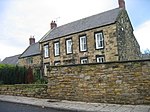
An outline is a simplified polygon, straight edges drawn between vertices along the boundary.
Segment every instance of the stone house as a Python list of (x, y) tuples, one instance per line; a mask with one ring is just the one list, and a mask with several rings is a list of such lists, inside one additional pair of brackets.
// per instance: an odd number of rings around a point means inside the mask
[(43, 65), (47, 66), (48, 65), (56, 65), (58, 64), (63, 65), (76, 64), (97, 63), (113, 61), (118, 61), (135, 60), (140, 59), (140, 47), (133, 33), (133, 28), (125, 7), (125, 3), (124, 0), (118, 0), (119, 6), (119, 8), (116, 8), (102, 13), (85, 18), (76, 21), (57, 27), (57, 24), (53, 20), (51, 24), (50, 23), (51, 28), (42, 38), (40, 42), (41, 49), (42, 55)]
[(18, 64), (21, 66), (23, 66), (30, 67), (28, 66), (33, 67), (41, 67), (41, 61), (42, 63), (41, 55), (40, 46), (39, 42), (36, 42), (35, 44), (35, 38), (31, 36), (29, 39), (29, 47), (20, 55)]

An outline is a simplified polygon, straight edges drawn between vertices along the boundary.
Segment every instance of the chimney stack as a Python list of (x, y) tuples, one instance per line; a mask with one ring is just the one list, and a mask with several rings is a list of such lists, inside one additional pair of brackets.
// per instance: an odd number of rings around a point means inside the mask
[(29, 45), (31, 45), (35, 43), (35, 39), (34, 36), (30, 36), (29, 41)]
[(51, 29), (53, 29), (57, 27), (57, 23), (56, 25), (55, 21), (52, 21), (50, 25)]
[(124, 8), (125, 10), (125, 1), (123, 0), (118, 0), (119, 8)]

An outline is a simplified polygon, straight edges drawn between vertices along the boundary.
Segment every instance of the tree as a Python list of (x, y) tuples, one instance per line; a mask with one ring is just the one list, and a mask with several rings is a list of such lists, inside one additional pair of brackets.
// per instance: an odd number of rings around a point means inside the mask
[(144, 50), (144, 53), (142, 55), (142, 59), (150, 59), (150, 50), (148, 49)]
[(144, 50), (144, 54), (146, 55), (150, 55), (150, 50), (149, 49), (145, 49), (147, 50)]

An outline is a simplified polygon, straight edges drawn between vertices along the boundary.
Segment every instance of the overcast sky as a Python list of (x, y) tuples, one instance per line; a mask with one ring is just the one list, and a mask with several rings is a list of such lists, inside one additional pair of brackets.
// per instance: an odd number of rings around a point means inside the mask
[[(0, 0), (0, 59), (4, 59), (5, 57), (12, 56), (18, 54), (20, 54), (28, 47), (29, 43), (29, 39), (30, 35), (34, 35), (36, 41), (40, 40), (40, 39), (50, 28), (50, 23), (53, 19), (54, 20), (56, 21), (58, 26), (83, 18), (96, 14), (118, 7), (118, 0)], [(125, 0), (126, 4), (126, 8), (128, 13), (134, 29), (134, 33), (141, 47), (141, 50), (150, 49), (150, 13), (149, 15), (150, 7), (150, 0)]]

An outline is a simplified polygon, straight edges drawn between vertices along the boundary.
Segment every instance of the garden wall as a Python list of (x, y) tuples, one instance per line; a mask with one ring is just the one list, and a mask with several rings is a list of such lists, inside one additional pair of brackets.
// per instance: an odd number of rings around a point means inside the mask
[(137, 60), (135, 61), (113, 62), (109, 62), (102, 64), (90, 64), (84, 65), (52, 66), (50, 68), (50, 72), (48, 76), (48, 90), (49, 98), (55, 99), (72, 100), (90, 102), (110, 103), (129, 104), (150, 104), (150, 60)]
[(0, 85), (0, 94), (5, 95), (21, 96), (29, 97), (44, 98), (48, 98), (47, 89), (47, 85), (45, 84), (40, 84), (42, 85), (38, 84), (18, 84), (14, 85)]

